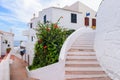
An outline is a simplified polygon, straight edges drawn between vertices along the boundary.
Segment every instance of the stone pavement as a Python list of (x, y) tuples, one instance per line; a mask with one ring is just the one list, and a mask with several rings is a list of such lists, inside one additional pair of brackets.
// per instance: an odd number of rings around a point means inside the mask
[(17, 57), (12, 55), (11, 58), (13, 59), (13, 63), (11, 64), (10, 65), (10, 80), (36, 80), (38, 79), (28, 78), (26, 69), (27, 63), (26, 63), (21, 59)]

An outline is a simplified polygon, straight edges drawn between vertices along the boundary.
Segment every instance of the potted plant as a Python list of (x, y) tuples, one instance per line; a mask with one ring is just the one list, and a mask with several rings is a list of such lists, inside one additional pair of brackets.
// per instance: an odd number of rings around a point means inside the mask
[(7, 48), (6, 51), (6, 53), (9, 53), (11, 50), (11, 48)]
[(10, 45), (8, 43), (8, 48), (6, 48), (6, 53), (8, 54), (11, 50)]

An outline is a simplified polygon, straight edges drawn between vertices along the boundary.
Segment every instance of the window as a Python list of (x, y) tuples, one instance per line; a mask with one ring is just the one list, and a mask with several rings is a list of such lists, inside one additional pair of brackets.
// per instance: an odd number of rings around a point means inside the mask
[(44, 15), (44, 24), (47, 22), (46, 17), (46, 15)]
[(96, 26), (96, 19), (92, 19), (92, 26)]
[(89, 26), (89, 18), (87, 17), (85, 17), (85, 26)]
[(77, 23), (77, 14), (75, 14), (71, 13), (71, 23)]
[(31, 41), (33, 41), (33, 36), (31, 36)]
[(30, 27), (31, 29), (33, 24), (31, 23), (30, 23)]

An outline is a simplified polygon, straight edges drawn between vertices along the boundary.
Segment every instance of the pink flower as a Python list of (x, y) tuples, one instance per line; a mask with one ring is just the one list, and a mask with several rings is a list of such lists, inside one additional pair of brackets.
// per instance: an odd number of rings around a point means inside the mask
[(45, 49), (48, 47), (46, 46), (42, 47)]
[(48, 31), (50, 31), (50, 29), (48, 28), (45, 29)]
[(58, 25), (56, 24), (54, 24), (54, 28), (58, 28)]

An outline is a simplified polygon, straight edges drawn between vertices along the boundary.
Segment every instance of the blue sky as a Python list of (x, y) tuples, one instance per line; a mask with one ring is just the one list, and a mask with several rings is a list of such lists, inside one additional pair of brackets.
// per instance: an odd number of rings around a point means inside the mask
[(97, 11), (99, 5), (102, 0), (0, 0), (0, 30), (6, 31), (8, 32), (12, 30), (12, 31), (15, 35), (14, 39), (17, 40), (24, 40), (27, 38), (23, 36), (22, 35), (22, 31), (26, 29), (28, 29), (28, 25), (27, 25), (32, 17), (34, 13), (37, 14), (38, 14), (38, 12), (45, 8), (52, 6), (62, 7), (66, 5), (70, 5), (75, 2), (78, 1), (80, 1), (88, 6), (93, 9)]

